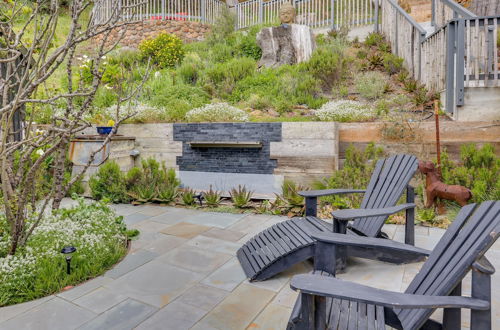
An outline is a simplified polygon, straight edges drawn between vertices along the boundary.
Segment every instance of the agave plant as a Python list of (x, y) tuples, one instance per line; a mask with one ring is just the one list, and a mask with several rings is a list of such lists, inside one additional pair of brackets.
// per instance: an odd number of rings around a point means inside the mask
[(135, 187), (134, 191), (128, 192), (128, 195), (132, 197), (133, 198), (135, 203), (146, 203), (152, 201), (156, 196), (156, 192), (154, 186), (142, 185), (138, 185), (140, 186)]
[(238, 189), (234, 188), (230, 190), (230, 194), (233, 204), (238, 208), (243, 208), (247, 207), (251, 199), (253, 193), (252, 191), (248, 191), (245, 186), (238, 185)]
[(181, 193), (181, 195), (182, 201), (184, 205), (193, 205), (195, 202), (195, 191), (189, 188), (185, 190)]
[(176, 184), (174, 183), (167, 183), (160, 185), (157, 189), (157, 196), (155, 200), (160, 202), (167, 203), (173, 202), (178, 195), (178, 188)]
[(211, 186), (210, 184), (209, 189), (206, 193), (205, 191), (204, 198), (205, 200), (207, 205), (211, 207), (214, 207), (219, 205), (221, 201), (221, 196), (220, 192), (217, 191), (212, 189), (212, 184)]

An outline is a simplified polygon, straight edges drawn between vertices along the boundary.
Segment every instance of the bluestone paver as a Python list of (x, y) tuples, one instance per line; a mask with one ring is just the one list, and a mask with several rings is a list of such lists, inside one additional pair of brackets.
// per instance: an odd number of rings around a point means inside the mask
[(230, 230), (226, 229), (222, 229), (215, 227), (203, 233), (202, 235), (205, 236), (218, 239), (229, 241), (236, 242), (240, 239), (246, 234), (244, 233)]
[(27, 312), (0, 324), (0, 328), (3, 330), (59, 330), (74, 329), (93, 318), (97, 315), (96, 314), (61, 298), (56, 297), (35, 307)]
[(188, 330), (200, 319), (208, 312), (206, 311), (183, 303), (176, 300), (158, 311), (135, 329), (140, 330)]
[(182, 238), (170, 235), (166, 235), (162, 234), (162, 235), (150, 242), (150, 243), (143, 246), (143, 249), (160, 255), (168, 252), (172, 250), (186, 242), (187, 240)]
[(232, 291), (241, 283), (246, 279), (246, 277), (236, 257), (232, 259), (201, 281), (201, 283), (210, 286), (228, 291)]
[(220, 253), (229, 254), (235, 256), (237, 251), (243, 244), (223, 240), (215, 238), (208, 237), (201, 235), (194, 238), (187, 242), (187, 246), (188, 245), (198, 248), (198, 249), (215, 251)]
[(202, 225), (222, 228), (226, 228), (235, 223), (244, 217), (245, 217), (245, 214), (233, 214), (229, 213), (209, 212), (201, 212), (196, 215), (188, 218), (184, 221), (188, 222)]
[(102, 313), (114, 306), (118, 304), (127, 299), (127, 297), (120, 294), (115, 293), (110, 290), (106, 288), (100, 287), (89, 293), (75, 300), (74, 299), (74, 303), (80, 306), (90, 310), (97, 314)]
[(208, 231), (211, 227), (195, 224), (182, 222), (168, 227), (161, 231), (161, 233), (169, 235), (177, 236), (183, 238), (190, 239), (199, 235), (204, 232)]
[(71, 301), (76, 299), (112, 281), (112, 278), (101, 276), (83, 283), (76, 286), (68, 290), (58, 293), (57, 296), (65, 299)]
[(162, 223), (171, 225), (179, 223), (184, 222), (194, 216), (196, 216), (201, 212), (197, 211), (188, 209), (176, 208), (168, 208), (168, 211), (164, 213), (157, 216), (151, 217), (149, 220)]
[(100, 330), (104, 329), (109, 330), (125, 330), (132, 329), (154, 313), (157, 309), (151, 306), (131, 299), (127, 299), (121, 303), (101, 314), (97, 317), (81, 326), (79, 330)]
[(230, 255), (215, 252), (205, 249), (200, 249), (192, 246), (184, 245), (169, 252), (158, 258), (158, 261), (164, 262), (176, 266), (193, 271), (194, 272), (202, 274), (208, 274), (218, 268), (230, 259), (232, 259)]
[(241, 284), (218, 305), (202, 319), (205, 323), (215, 328), (232, 330), (245, 329), (251, 322), (268, 303), (271, 300), (275, 293), (272, 291), (252, 286), (245, 284)]
[(144, 214), (140, 213), (133, 213), (133, 214), (125, 216), (123, 220), (127, 226), (130, 226), (137, 223), (150, 218), (152, 217), (149, 215)]
[(188, 289), (202, 279), (203, 275), (181, 268), (154, 260), (128, 273), (111, 283), (105, 286), (117, 293), (122, 294), (153, 306), (158, 307), (162, 307), (166, 305)]
[(203, 285), (196, 285), (187, 291), (180, 297), (177, 300), (183, 303), (208, 311), (210, 310), (223, 300), (228, 294), (228, 292), (220, 289)]
[(277, 305), (270, 304), (266, 307), (248, 327), (248, 329), (278, 330), (286, 328), (292, 309)]
[[(41, 304), (46, 302), (54, 298), (54, 296), (50, 296), (38, 299), (24, 303), (3, 307), (0, 310), (0, 323), (10, 319), (30, 310)], [(1, 324), (0, 327), (1, 329)]]
[(158, 254), (150, 251), (142, 250), (138, 250), (129, 254), (118, 264), (113, 268), (107, 272), (106, 272), (105, 276), (111, 278), (116, 279), (126, 274), (140, 266), (154, 259)]

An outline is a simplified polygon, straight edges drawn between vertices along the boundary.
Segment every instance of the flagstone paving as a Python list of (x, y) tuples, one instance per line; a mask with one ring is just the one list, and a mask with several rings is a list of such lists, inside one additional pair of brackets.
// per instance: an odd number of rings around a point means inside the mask
[[(311, 268), (310, 263), (301, 263), (267, 281), (252, 283), (248, 282), (235, 255), (238, 248), (248, 239), (263, 229), (287, 218), (275, 216), (217, 213), (151, 205), (139, 206), (115, 205), (117, 212), (122, 215), (129, 227), (139, 229), (141, 233), (137, 240), (132, 242), (131, 250), (124, 260), (102, 276), (58, 294), (23, 304), (0, 308), (0, 329), (34, 329), (38, 330), (77, 329), (176, 329), (220, 330), (257, 329), (284, 329), (297, 295), (288, 285), (293, 274), (307, 273)], [(403, 291), (418, 271), (422, 264), (396, 265), (354, 258), (349, 260), (348, 272), (338, 275), (339, 278), (394, 291)], [(436, 228), (416, 227), (416, 245), (431, 250), (445, 231)], [(500, 329), (500, 272), (492, 277), (493, 328)], [(404, 227), (395, 225), (385, 225), (384, 230), (391, 238), (402, 241), (404, 236)], [(500, 241), (486, 255), (496, 267), (500, 269)], [(464, 281), (463, 291), (466, 295), (470, 290), (470, 277)], [(466, 311), (461, 321), (464, 328), (470, 326)], [(439, 319), (442, 314), (438, 309), (434, 317)]]

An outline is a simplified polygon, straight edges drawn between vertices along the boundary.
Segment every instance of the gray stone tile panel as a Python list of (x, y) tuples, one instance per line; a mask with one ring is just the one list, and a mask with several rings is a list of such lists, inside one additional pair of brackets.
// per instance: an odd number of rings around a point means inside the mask
[(157, 309), (149, 305), (130, 299), (128, 299), (119, 304), (90, 321), (79, 328), (81, 330), (120, 330), (133, 329), (139, 324), (155, 312)]
[(221, 253), (228, 254), (235, 256), (237, 251), (242, 245), (241, 243), (236, 243), (200, 235), (190, 240), (185, 244), (204, 250), (209, 250)]
[(194, 216), (188, 218), (184, 221), (191, 223), (214, 227), (222, 228), (226, 228), (237, 222), (246, 216), (245, 214), (233, 214), (229, 213), (209, 212), (198, 212), (198, 214)]
[(208, 274), (217, 269), (231, 258), (231, 255), (209, 251), (211, 250), (203, 249), (187, 245), (183, 245), (165, 254), (157, 259), (158, 261), (166, 263), (202, 274)]
[(177, 300), (183, 303), (199, 308), (203, 310), (209, 311), (219, 303), (227, 296), (228, 292), (223, 290), (203, 285), (196, 285), (190, 289), (180, 296)]
[(123, 275), (148, 262), (154, 259), (158, 254), (150, 251), (140, 250), (135, 251), (129, 254), (119, 263), (112, 269), (106, 272), (105, 276), (111, 278), (116, 279)]
[(10, 319), (0, 325), (1, 330), (59, 330), (74, 329), (78, 327), (96, 316), (96, 314), (62, 299), (57, 297), (54, 298), (35, 307), (27, 312)]
[(228, 291), (232, 291), (246, 279), (246, 277), (237, 258), (232, 258), (232, 259), (201, 281), (201, 283), (210, 286), (224, 290)]
[(97, 314), (102, 313), (125, 300), (127, 297), (123, 295), (115, 293), (110, 290), (106, 288), (101, 287), (75, 300), (74, 303), (80, 306), (92, 311)]
[(200, 319), (206, 314), (206, 311), (183, 303), (176, 300), (161, 309), (137, 327), (136, 330), (188, 330)]
[(233, 242), (237, 242), (240, 239), (245, 235), (244, 233), (230, 230), (227, 229), (213, 228), (201, 234), (204, 236)]
[(113, 282), (105, 286), (113, 291), (113, 292), (127, 296), (156, 307), (163, 307), (201, 280), (203, 275), (181, 268), (154, 260), (126, 274)]
[(110, 277), (101, 276), (83, 283), (74, 287), (70, 289), (57, 294), (58, 296), (70, 301), (74, 300), (94, 290), (99, 287), (111, 282), (112, 280)]

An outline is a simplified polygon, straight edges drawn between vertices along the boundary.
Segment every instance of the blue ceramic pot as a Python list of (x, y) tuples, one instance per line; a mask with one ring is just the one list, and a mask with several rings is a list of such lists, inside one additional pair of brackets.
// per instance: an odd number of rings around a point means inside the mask
[(111, 126), (98, 126), (97, 129), (97, 133), (101, 135), (107, 135), (111, 133), (113, 127)]

